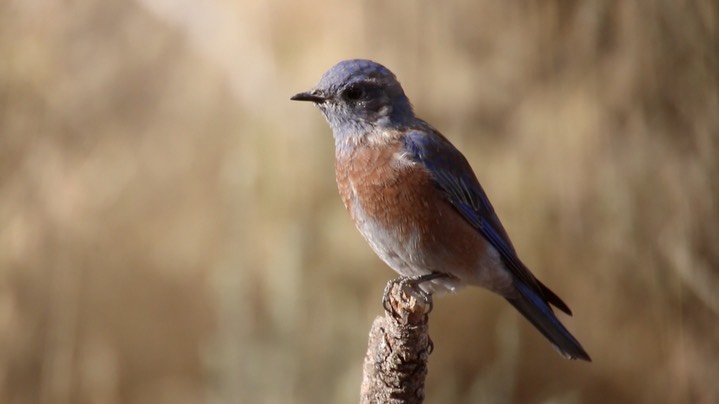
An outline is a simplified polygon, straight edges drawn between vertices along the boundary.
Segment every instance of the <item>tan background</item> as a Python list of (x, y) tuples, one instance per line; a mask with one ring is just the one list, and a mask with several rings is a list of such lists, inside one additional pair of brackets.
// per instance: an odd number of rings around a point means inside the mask
[(371, 252), (352, 225), (334, 189), (331, 133), (317, 110), (287, 98), (312, 86), (326, 69), (343, 58), (364, 57), (381, 61), (397, 74), (420, 115), (438, 127), (468, 156), (525, 262), (575, 310), (575, 318), (562, 317), (595, 360), (592, 364), (565, 361), (503, 300), (477, 289), (437, 299), (430, 326), (435, 345), (427, 386), (427, 403), (712, 403), (719, 402), (719, 12), (717, 1), (518, 1), (340, 0), (198, 1), (140, 0), (66, 1), (6, 0), (0, 2), (0, 403), (357, 403), (362, 360), (371, 319), (381, 312), (380, 293), (393, 274)]

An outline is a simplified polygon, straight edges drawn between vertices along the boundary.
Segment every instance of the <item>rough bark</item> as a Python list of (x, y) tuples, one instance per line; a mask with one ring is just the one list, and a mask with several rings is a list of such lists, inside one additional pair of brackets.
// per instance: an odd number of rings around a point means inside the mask
[(424, 399), (424, 384), (427, 373), (427, 361), (432, 349), (432, 343), (428, 334), (428, 312), (431, 308), (431, 296), (422, 294), (411, 284), (395, 283), (388, 284), (386, 304), (394, 313), (388, 311), (374, 320), (370, 333), (368, 347), (364, 363), (360, 402), (364, 404), (373, 403), (421, 403)]

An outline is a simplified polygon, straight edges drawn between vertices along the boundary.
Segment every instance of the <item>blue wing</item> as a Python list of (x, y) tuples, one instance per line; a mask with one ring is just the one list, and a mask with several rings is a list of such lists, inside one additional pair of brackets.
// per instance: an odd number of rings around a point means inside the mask
[(408, 133), (404, 139), (405, 150), (414, 160), (422, 164), (431, 174), (437, 185), (445, 194), (447, 199), (466, 221), (476, 229), (499, 253), (505, 265), (517, 279), (521, 280), (529, 289), (567, 314), (571, 314), (571, 310), (560, 298), (533, 276), (519, 259), (507, 234), (465, 157), (443, 136), (435, 131), (431, 132), (415, 130)]
[(416, 130), (408, 133), (404, 139), (404, 148), (406, 153), (427, 169), (436, 184), (444, 193), (447, 200), (471, 226), (477, 230), (499, 253), (504, 264), (513, 276), (517, 296), (504, 296), (508, 301), (523, 315), (546, 337), (559, 353), (568, 358), (592, 360), (579, 343), (555, 316), (549, 303), (568, 314), (572, 313), (560, 298), (533, 276), (520, 260), (493, 208), (466, 159), (449, 141), (436, 131), (424, 131)]

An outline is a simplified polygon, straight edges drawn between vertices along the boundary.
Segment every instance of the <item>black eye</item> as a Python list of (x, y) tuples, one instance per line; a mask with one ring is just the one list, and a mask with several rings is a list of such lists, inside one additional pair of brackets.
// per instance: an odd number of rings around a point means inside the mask
[(354, 86), (356, 87), (351, 87), (345, 90), (343, 94), (344, 97), (349, 100), (356, 101), (361, 99), (364, 98), (365, 94), (364, 90), (362, 88), (358, 87)]

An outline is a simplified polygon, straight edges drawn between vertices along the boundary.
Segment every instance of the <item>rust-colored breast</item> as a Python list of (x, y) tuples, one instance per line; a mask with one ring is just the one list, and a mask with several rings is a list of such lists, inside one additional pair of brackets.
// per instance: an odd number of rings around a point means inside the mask
[(391, 146), (367, 146), (357, 149), (350, 158), (336, 160), (336, 177), (340, 194), (345, 205), (355, 221), (372, 220), (400, 230), (406, 230), (419, 224), (417, 215), (427, 210), (428, 196), (422, 191), (431, 187), (431, 179), (410, 161), (401, 157), (399, 143)]

